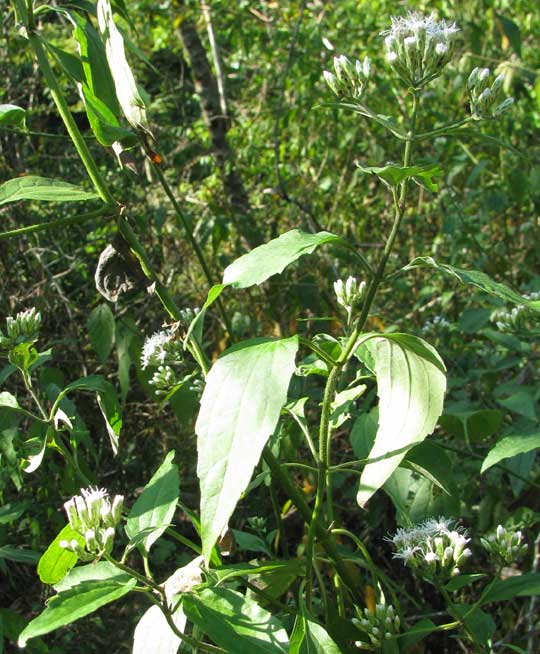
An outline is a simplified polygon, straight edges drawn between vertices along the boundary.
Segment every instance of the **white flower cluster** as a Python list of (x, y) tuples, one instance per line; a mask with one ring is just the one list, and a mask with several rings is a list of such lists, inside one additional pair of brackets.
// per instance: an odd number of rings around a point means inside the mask
[(504, 73), (499, 74), (490, 86), (490, 68), (477, 68), (473, 69), (468, 79), (467, 88), (469, 95), (471, 111), (472, 117), (477, 120), (496, 118), (512, 106), (515, 100), (511, 97), (508, 97), (501, 101), (504, 81), (505, 77)]
[(429, 519), (409, 529), (398, 529), (395, 535), (389, 539), (397, 550), (393, 557), (403, 560), (404, 565), (417, 569), (426, 576), (441, 577), (455, 576), (460, 574), (460, 567), (472, 554), (471, 550), (465, 547), (470, 540), (462, 528), (451, 528), (455, 521), (441, 516), (437, 519)]
[(84, 561), (90, 561), (105, 553), (109, 554), (112, 549), (115, 533), (115, 528), (121, 519), (124, 497), (116, 494), (110, 502), (106, 489), (89, 488), (81, 490), (81, 495), (74, 496), (63, 505), (72, 529), (85, 538), (84, 548), (76, 539), (60, 541), (59, 546), (77, 554), (78, 558)]
[(361, 299), (365, 291), (366, 285), (365, 281), (358, 282), (356, 278), (349, 276), (345, 282), (340, 279), (334, 282), (334, 290), (338, 304), (344, 307), (347, 312), (350, 316), (354, 308)]
[(455, 50), (455, 46), (459, 30), (455, 24), (444, 21), (436, 21), (433, 14), (427, 16), (417, 12), (410, 12), (404, 17), (392, 17), (392, 28), (381, 33), (385, 37), (386, 59), (400, 78), (409, 86), (416, 89), (421, 88), (441, 74), (443, 68), (450, 60)]
[(17, 314), (15, 318), (10, 316), (6, 318), (6, 336), (5, 338), (0, 330), (0, 345), (7, 347), (12, 347), (22, 342), (30, 343), (36, 341), (38, 337), (41, 324), (41, 314), (33, 307)]
[(182, 360), (182, 343), (175, 338), (175, 330), (171, 329), (166, 329), (155, 333), (151, 336), (147, 337), (143, 345), (141, 356), (141, 366), (144, 370), (149, 366), (153, 366), (158, 367), (166, 363), (180, 363)]
[[(504, 332), (511, 332), (516, 330), (525, 329), (527, 325), (527, 319), (530, 315), (530, 311), (526, 305), (517, 305), (509, 311), (500, 310), (493, 313), (491, 318), (495, 323), (498, 329)], [(540, 300), (540, 292), (531, 292), (522, 296), (528, 300), (535, 301)]]
[(502, 562), (508, 564), (516, 562), (526, 551), (528, 546), (523, 541), (523, 535), (521, 531), (516, 531), (508, 530), (499, 524), (495, 533), (490, 535), (486, 538), (480, 538), (481, 542), (484, 547), (489, 553)]
[[(363, 617), (359, 619), (355, 618), (352, 619), (353, 624), (367, 635), (372, 645), (368, 648), (380, 646), (383, 640), (388, 639), (399, 633), (400, 624), (400, 620), (392, 605), (377, 604), (373, 613), (367, 608), (364, 609)], [(365, 648), (368, 644), (364, 641), (358, 641), (354, 644), (360, 648)]]
[(326, 82), (333, 92), (340, 98), (347, 97), (359, 100), (364, 93), (371, 70), (371, 65), (369, 57), (367, 55), (362, 62), (355, 60), (354, 66), (346, 56), (342, 55), (333, 59), (335, 74), (324, 70), (323, 75)]

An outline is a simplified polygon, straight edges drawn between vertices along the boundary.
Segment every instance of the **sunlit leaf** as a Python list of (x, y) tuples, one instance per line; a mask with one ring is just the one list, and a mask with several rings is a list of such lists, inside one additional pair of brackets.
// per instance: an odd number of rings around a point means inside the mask
[(207, 377), (196, 427), (198, 439), (198, 473), (201, 490), (201, 516), (203, 551), (205, 559), (209, 560), (213, 546), (226, 526), (242, 493), (246, 489), (266, 443), (276, 427), (281, 409), (286, 402), (288, 384), (295, 368), (295, 358), (299, 339), (295, 336), (287, 339), (255, 339), (241, 343), (231, 348), (214, 363)]

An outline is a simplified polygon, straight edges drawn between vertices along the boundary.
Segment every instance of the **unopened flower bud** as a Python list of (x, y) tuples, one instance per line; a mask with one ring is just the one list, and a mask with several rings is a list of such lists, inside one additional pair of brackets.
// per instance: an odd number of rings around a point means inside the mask
[(507, 110), (512, 106), (514, 102), (514, 98), (512, 97), (508, 97), (494, 109), (493, 113), (493, 117), (497, 117), (503, 113)]

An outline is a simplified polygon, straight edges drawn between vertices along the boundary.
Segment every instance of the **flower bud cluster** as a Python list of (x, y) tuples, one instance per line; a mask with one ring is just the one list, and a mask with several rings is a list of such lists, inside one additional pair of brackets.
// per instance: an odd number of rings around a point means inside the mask
[(483, 546), (489, 553), (500, 561), (508, 564), (516, 562), (526, 551), (528, 546), (523, 541), (523, 535), (521, 531), (508, 530), (499, 524), (495, 533), (480, 539)]
[(470, 541), (462, 529), (458, 528), (452, 529), (453, 520), (441, 517), (437, 519), (430, 519), (410, 529), (399, 529), (393, 537), (389, 539), (397, 549), (392, 558), (402, 559), (404, 564), (429, 577), (443, 579), (460, 574), (460, 568), (472, 554), (471, 550), (465, 547)]
[(490, 85), (490, 68), (477, 68), (473, 69), (468, 79), (467, 86), (470, 101), (471, 115), (476, 120), (480, 120), (492, 118), (496, 118), (512, 106), (514, 100), (511, 96), (502, 100), (503, 86), (505, 77), (504, 73), (499, 74)]
[(83, 537), (86, 545), (82, 546), (76, 539), (70, 541), (64, 540), (60, 541), (59, 546), (73, 552), (83, 561), (93, 560), (104, 553), (110, 554), (113, 545), (116, 525), (120, 522), (124, 499), (122, 495), (115, 495), (111, 501), (106, 490), (90, 488), (81, 490), (81, 495), (74, 496), (63, 505), (71, 528)]
[[(498, 329), (504, 332), (512, 332), (516, 330), (527, 329), (527, 319), (530, 315), (530, 311), (526, 305), (518, 305), (513, 307), (510, 311), (499, 310), (492, 314), (492, 319), (495, 323)], [(523, 295), (523, 297), (528, 300), (535, 301), (540, 300), (540, 292), (533, 292)]]
[[(358, 629), (364, 632), (368, 637), (372, 646), (376, 647), (381, 645), (383, 640), (388, 639), (399, 633), (400, 624), (400, 620), (392, 605), (376, 604), (374, 613), (367, 608), (365, 608), (361, 618), (353, 618), (352, 621)], [(367, 644), (362, 641), (356, 641), (356, 646), (361, 648)]]
[(433, 333), (438, 333), (447, 329), (451, 327), (451, 323), (442, 315), (437, 315), (432, 319), (426, 321), (422, 327), (422, 333), (426, 334)]
[(356, 278), (349, 276), (345, 282), (340, 279), (334, 282), (334, 290), (338, 304), (344, 307), (349, 315), (350, 316), (354, 308), (362, 298), (365, 291), (366, 285), (365, 281), (358, 282)]
[(199, 307), (192, 308), (190, 307), (186, 307), (180, 310), (180, 321), (188, 327), (195, 318), (199, 312)]
[(141, 358), (141, 366), (144, 370), (149, 366), (153, 366), (158, 367), (167, 363), (181, 363), (183, 358), (183, 347), (181, 341), (175, 338), (175, 329), (166, 329), (155, 333), (151, 336), (146, 338), (142, 349)]
[(444, 67), (450, 60), (454, 54), (457, 37), (459, 30), (455, 24), (444, 21), (436, 21), (433, 14), (426, 16), (416, 12), (410, 12), (404, 17), (392, 17), (392, 28), (381, 33), (385, 37), (386, 59), (403, 82), (412, 88), (419, 89), (440, 75)]
[(149, 382), (150, 385), (154, 386), (156, 395), (166, 395), (179, 381), (176, 373), (169, 365), (163, 365), (158, 367), (152, 378)]
[(333, 59), (335, 73), (324, 71), (323, 75), (326, 82), (333, 92), (340, 98), (347, 97), (359, 100), (364, 93), (367, 82), (370, 76), (371, 68), (370, 60), (367, 55), (362, 62), (355, 60), (354, 66), (346, 56), (342, 55)]
[(6, 336), (4, 336), (0, 330), (0, 345), (9, 348), (21, 343), (32, 343), (38, 339), (41, 322), (41, 314), (33, 307), (17, 314), (15, 318), (10, 316), (6, 318)]

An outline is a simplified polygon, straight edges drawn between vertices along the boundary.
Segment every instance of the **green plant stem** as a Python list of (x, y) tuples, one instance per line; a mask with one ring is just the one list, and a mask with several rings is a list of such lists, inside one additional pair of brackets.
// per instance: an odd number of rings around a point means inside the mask
[[(359, 336), (364, 326), (379, 286), (384, 276), (384, 272), (398, 233), (405, 211), (408, 181), (406, 178), (401, 184), (399, 197), (395, 188), (393, 192), (394, 209), (395, 213), (393, 224), (374, 275), (370, 281), (362, 307), (361, 315), (356, 322), (341, 355), (330, 372), (325, 388), (321, 412), (319, 435), (319, 457), (317, 487), (317, 493), (313, 511), (313, 515), (308, 532), (307, 554), (308, 578), (310, 567), (313, 562), (314, 543), (317, 527), (320, 523), (323, 503), (326, 494), (327, 519), (331, 524), (333, 519), (332, 482), (330, 473), (331, 429), (331, 407), (343, 368), (354, 350)], [(410, 126), (405, 143), (403, 162), (403, 167), (408, 167), (411, 161), (412, 149), (415, 133), (419, 99), (418, 92), (413, 89), (412, 94), (413, 99)]]
[[(287, 496), (294, 504), (302, 516), (306, 524), (310, 525), (312, 521), (312, 512), (301, 491), (297, 488), (279, 462), (272, 453), (270, 449), (266, 447), (263, 453), (263, 457), (270, 470), (273, 477), (279, 484), (285, 492)], [(351, 593), (357, 603), (362, 603), (362, 598), (357, 586), (355, 578), (351, 575), (338, 550), (335, 540), (331, 534), (320, 522), (316, 522), (315, 535), (332, 561), (337, 572)]]
[(37, 60), (38, 64), (62, 119), (74, 145), (99, 195), (105, 204), (114, 207), (118, 206), (99, 170), (91, 154), (87, 144), (79, 130), (70, 111), (61, 89), (51, 67), (40, 35), (35, 32), (31, 25), (28, 34), (29, 41)]
[[(116, 201), (101, 174), (84, 138), (78, 128), (70, 111), (59, 84), (50, 65), (41, 37), (35, 31), (31, 20), (29, 28), (29, 41), (38, 62), (40, 68), (62, 119), (85, 168), (98, 194), (106, 205), (104, 212), (110, 211), (114, 215), (119, 215), (118, 228), (121, 234), (139, 261), (144, 272), (151, 283), (155, 284), (155, 292), (165, 309), (174, 320), (181, 320), (181, 314), (179, 309), (167, 288), (160, 281), (143, 247), (128, 221), (122, 214), (123, 209)], [(194, 356), (203, 370), (208, 370), (206, 359), (196, 339), (192, 336), (191, 341)]]
[[(166, 619), (169, 626), (176, 636), (189, 645), (193, 647), (199, 647), (203, 650), (213, 654), (224, 654), (224, 650), (220, 648), (196, 640), (178, 630), (173, 620), (164, 588), (152, 580), (145, 577), (129, 566), (116, 560), (108, 554), (104, 554), (104, 558), (110, 563), (116, 567), (134, 578), (145, 587), (152, 591), (148, 596), (150, 600), (160, 608)], [(161, 598), (159, 599), (152, 594), (155, 593)]]
[(98, 210), (79, 215), (55, 219), (48, 222), (31, 225), (3, 232), (0, 232), (0, 241), (36, 232), (45, 231), (59, 227), (80, 223), (97, 218), (106, 217), (108, 213), (106, 206)]
[[(161, 168), (157, 165), (153, 163), (153, 169), (164, 191), (171, 202), (178, 220), (181, 224), (183, 229), (198, 260), (209, 285), (211, 287), (215, 284), (213, 277), (202, 250), (198, 243), (184, 214)], [(233, 335), (231, 322), (220, 298), (217, 298), (216, 303), (231, 340)]]

